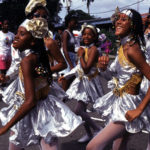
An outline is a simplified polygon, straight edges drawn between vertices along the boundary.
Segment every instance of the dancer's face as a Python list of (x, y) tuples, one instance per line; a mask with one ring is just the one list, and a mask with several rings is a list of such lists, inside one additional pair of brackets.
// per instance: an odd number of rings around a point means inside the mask
[(116, 36), (120, 36), (122, 38), (128, 35), (131, 31), (132, 25), (131, 24), (131, 20), (126, 14), (120, 13), (118, 16), (118, 17), (115, 23), (115, 34)]
[(32, 43), (34, 38), (33, 37), (30, 32), (27, 31), (24, 27), (20, 26), (18, 29), (17, 34), (16, 33), (15, 38), (13, 42), (13, 47), (16, 49), (20, 49), (18, 50), (22, 51), (26, 49), (30, 48), (33, 43)]
[(87, 45), (88, 45), (92, 43), (93, 43), (95, 38), (94, 39), (95, 35), (92, 30), (93, 29), (87, 28), (85, 28), (82, 36), (84, 44)]
[(43, 18), (47, 20), (48, 20), (48, 15), (45, 9), (43, 8), (39, 8), (41, 9), (37, 9), (37, 11), (33, 14), (33, 18)]

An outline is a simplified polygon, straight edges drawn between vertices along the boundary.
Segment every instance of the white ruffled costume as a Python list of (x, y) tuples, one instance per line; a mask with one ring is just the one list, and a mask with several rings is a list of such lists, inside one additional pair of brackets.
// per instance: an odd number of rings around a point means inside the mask
[[(149, 109), (145, 109), (145, 111), (138, 118), (131, 122), (127, 122), (129, 121), (125, 118), (125, 115), (128, 110), (132, 110), (136, 108), (142, 100), (144, 96), (142, 93), (141, 93), (137, 95), (132, 95), (126, 92), (127, 89), (128, 91), (128, 86), (125, 90), (125, 85), (132, 82), (136, 84), (140, 84), (142, 78), (140, 79), (141, 74), (139, 70), (131, 63), (127, 60), (123, 53), (123, 49), (121, 48), (120, 48), (117, 56), (106, 72), (103, 72), (103, 77), (107, 77), (112, 79), (108, 82), (108, 88), (112, 88), (110, 89), (112, 90), (102, 97), (97, 99), (94, 105), (94, 109), (96, 109), (99, 113), (102, 118), (106, 119), (106, 123), (109, 123), (110, 121), (117, 122), (123, 122), (125, 125), (126, 130), (131, 133), (135, 133), (140, 131), (144, 128), (148, 131), (150, 131), (150, 113)], [(119, 91), (120, 88), (120, 93)]]
[[(146, 46), (146, 48), (145, 55), (147, 63), (150, 65), (150, 36), (149, 38), (147, 33), (145, 36)], [(147, 94), (146, 93), (150, 85), (150, 83), (148, 79), (144, 76), (144, 77), (141, 84), (141, 89), (140, 89), (143, 94)]]
[[(66, 92), (70, 99), (74, 99), (78, 101), (82, 101), (87, 104), (90, 103), (94, 103), (96, 99), (102, 96), (103, 95), (103, 91), (102, 86), (99, 75), (98, 74), (98, 70), (95, 63), (95, 66), (91, 67), (90, 71), (86, 75), (84, 72), (81, 65), (80, 60), (78, 60), (78, 64), (68, 73), (64, 75), (65, 78), (69, 78), (71, 76), (76, 76), (76, 77), (72, 83), (69, 88)], [(87, 55), (88, 49), (84, 52), (87, 54), (84, 54), (88, 57)]]
[[(16, 145), (17, 145), (24, 148), (30, 145), (35, 144), (39, 144), (41, 138), (45, 138), (43, 139), (47, 142), (45, 143), (51, 143), (54, 137), (64, 137), (68, 135), (78, 127), (82, 122), (81, 118), (77, 116), (62, 102), (56, 96), (49, 92), (47, 97), (45, 99), (39, 100), (36, 106), (22, 119), (11, 128), (11, 129), (14, 133), (15, 134), (10, 137), (10, 141)], [(11, 74), (14, 76), (13, 72), (15, 71), (15, 75), (18, 71), (20, 76), (16, 76), (15, 80), (11, 82), (11, 83), (6, 89), (3, 93), (3, 100), (7, 105), (8, 103), (8, 107), (2, 108), (0, 112), (0, 119), (3, 125), (7, 124), (9, 121), (15, 114), (24, 101), (24, 84), (22, 79), (21, 78), (21, 72), (17, 69), (20, 65), (19, 64), (22, 58), (29, 55), (33, 51), (29, 50), (25, 50), (25, 51), (21, 53), (17, 53), (16, 58), (13, 59), (13, 62), (9, 72)], [(36, 93), (39, 93), (43, 88), (47, 90), (51, 90), (51, 87), (47, 86), (47, 82), (43, 79), (41, 79), (35, 78), (36, 88)], [(14, 63), (14, 68), (13, 66)]]

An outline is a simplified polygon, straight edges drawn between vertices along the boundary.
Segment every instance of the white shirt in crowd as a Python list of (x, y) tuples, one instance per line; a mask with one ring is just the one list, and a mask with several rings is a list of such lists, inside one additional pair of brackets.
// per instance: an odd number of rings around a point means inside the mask
[(0, 32), (0, 55), (6, 55), (4, 56), (11, 55), (11, 45), (14, 39), (15, 35), (11, 32), (7, 31), (9, 32), (5, 33), (1, 31)]

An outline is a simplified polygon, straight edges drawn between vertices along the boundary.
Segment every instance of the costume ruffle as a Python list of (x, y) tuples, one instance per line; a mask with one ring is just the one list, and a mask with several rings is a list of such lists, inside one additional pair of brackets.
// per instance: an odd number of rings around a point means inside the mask
[[(141, 116), (134, 120), (135, 121), (129, 122), (125, 117), (125, 115), (128, 110), (132, 110), (136, 108), (140, 103), (143, 100), (144, 96), (141, 92), (137, 95), (132, 95), (125, 92), (122, 93), (122, 95), (117, 95), (117, 93), (115, 93), (115, 88), (117, 87), (120, 89), (131, 79), (133, 75), (139, 75), (141, 74), (139, 70), (126, 60), (125, 59), (122, 52), (120, 54), (120, 51), (118, 55), (116, 58), (108, 69), (108, 71), (106, 72), (112, 73), (117, 80), (116, 79), (115, 81), (113, 77), (108, 83), (108, 87), (112, 90), (100, 98), (97, 99), (93, 107), (97, 110), (101, 117), (105, 119), (107, 125), (110, 121), (117, 122), (121, 122), (125, 124), (125, 127), (127, 131), (131, 133), (135, 133), (141, 131), (142, 129), (146, 129), (149, 133), (150, 131), (150, 112), (149, 105), (145, 110), (141, 115)], [(106, 75), (107, 77), (107, 73), (103, 73)], [(116, 80), (117, 81), (117, 85), (116, 82)]]
[[(11, 129), (14, 133), (15, 134), (10, 137), (10, 141), (16, 145), (17, 145), (24, 148), (30, 145), (37, 144), (39, 144), (41, 138), (43, 138), (47, 143), (51, 143), (55, 137), (64, 137), (70, 134), (82, 123), (82, 119), (71, 111), (70, 108), (65, 105), (60, 99), (62, 92), (61, 92), (57, 94), (52, 92), (56, 90), (55, 89), (59, 91), (58, 84), (56, 87), (56, 83), (52, 84), (49, 88), (49, 91), (47, 97), (43, 99), (38, 99), (43, 96), (41, 92), (46, 86), (45, 80), (39, 78), (38, 83), (36, 77), (35, 81), (36, 89), (36, 95), (38, 100), (36, 106), (22, 119), (11, 128)], [(16, 78), (5, 90), (3, 93), (3, 100), (8, 106), (1, 109), (0, 114), (0, 119), (3, 125), (7, 124), (15, 114), (19, 108), (20, 108), (23, 103), (25, 99), (24, 92), (24, 84), (21, 78), (21, 75), (20, 75), (16, 77)], [(27, 54), (23, 55), (26, 56)], [(40, 80), (41, 79), (41, 83)]]
[(99, 75), (98, 76), (98, 71), (96, 67), (92, 67), (88, 74), (85, 74), (81, 67), (80, 62), (79, 62), (77, 66), (71, 70), (68, 74), (65, 75), (65, 78), (68, 78), (69, 76), (76, 75), (76, 77), (72, 83), (69, 88), (66, 92), (70, 99), (74, 99), (78, 101), (82, 101), (86, 103), (94, 103), (96, 99), (102, 96), (103, 94), (103, 90)]

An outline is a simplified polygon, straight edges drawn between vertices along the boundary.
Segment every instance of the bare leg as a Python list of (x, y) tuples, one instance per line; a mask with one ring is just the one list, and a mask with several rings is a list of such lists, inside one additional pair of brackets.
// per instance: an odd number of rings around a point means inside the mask
[(86, 104), (84, 102), (80, 101), (78, 101), (75, 111), (76, 114), (81, 116), (84, 121), (85, 121), (85, 125), (84, 125), (87, 132), (90, 136), (92, 135), (90, 135), (91, 133), (89, 126), (92, 127), (94, 131), (99, 131), (99, 127), (95, 124), (86, 111)]
[(106, 126), (100, 133), (91, 140), (87, 146), (86, 150), (103, 150), (105, 147), (106, 146), (111, 142), (122, 135), (123, 134), (125, 133), (125, 128), (123, 124), (119, 123), (114, 123), (112, 122)]
[(58, 150), (58, 141), (53, 142), (55, 143), (49, 144), (45, 143), (44, 139), (41, 139), (41, 143), (40, 141), (41, 146), (41, 150)]

